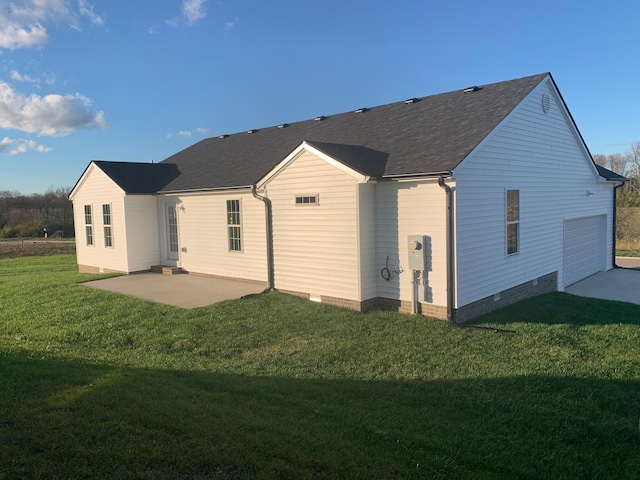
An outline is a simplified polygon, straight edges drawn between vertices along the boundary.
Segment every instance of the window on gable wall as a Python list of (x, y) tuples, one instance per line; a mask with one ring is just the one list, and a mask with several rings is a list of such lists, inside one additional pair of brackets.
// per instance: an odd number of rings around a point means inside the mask
[(228, 245), (229, 251), (242, 251), (242, 242), (241, 219), (240, 200), (226, 200), (227, 214)]
[(103, 204), (102, 207), (103, 220), (104, 232), (104, 237), (105, 247), (112, 247), (113, 245), (112, 229), (111, 208), (111, 204)]
[(86, 244), (87, 246), (93, 245), (93, 241), (92, 210), (92, 205), (84, 205), (85, 230)]
[(295, 202), (296, 206), (309, 205), (319, 205), (318, 199), (318, 195), (317, 194), (315, 195), (296, 195), (295, 198)]
[(506, 249), (507, 255), (512, 255), (519, 252), (519, 233), (520, 213), (519, 190), (506, 190)]

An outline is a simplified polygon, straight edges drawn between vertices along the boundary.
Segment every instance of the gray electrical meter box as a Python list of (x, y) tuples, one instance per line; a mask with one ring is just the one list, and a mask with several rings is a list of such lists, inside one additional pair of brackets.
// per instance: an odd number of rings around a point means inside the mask
[(426, 237), (422, 235), (408, 235), (408, 263), (409, 269), (414, 270), (423, 271), (427, 270), (426, 265), (426, 260), (427, 256), (426, 251)]

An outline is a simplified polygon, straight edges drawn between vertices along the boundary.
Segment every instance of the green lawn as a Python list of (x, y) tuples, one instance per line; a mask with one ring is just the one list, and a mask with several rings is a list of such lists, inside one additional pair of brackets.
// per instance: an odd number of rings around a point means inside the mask
[(8, 259), (0, 262), (0, 479), (90, 478), (173, 479), (181, 478), (374, 479), (636, 479), (640, 477), (640, 306), (580, 298), (558, 293), (539, 297), (485, 317), (476, 325), (497, 327), (499, 331), (453, 327), (441, 321), (390, 313), (359, 314), (275, 293), (188, 311), (82, 287), (78, 283), (99, 276), (76, 273), (73, 255)]

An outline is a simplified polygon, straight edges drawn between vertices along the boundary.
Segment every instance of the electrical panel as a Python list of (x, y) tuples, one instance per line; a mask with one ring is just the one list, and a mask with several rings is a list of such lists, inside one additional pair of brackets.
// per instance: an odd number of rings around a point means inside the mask
[(408, 248), (408, 265), (410, 270), (425, 271), (427, 270), (426, 236), (422, 235), (409, 235), (407, 244)]

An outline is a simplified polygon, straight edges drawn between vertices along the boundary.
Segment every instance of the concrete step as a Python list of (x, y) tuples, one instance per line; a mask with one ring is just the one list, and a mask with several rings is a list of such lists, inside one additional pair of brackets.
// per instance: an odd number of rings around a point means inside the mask
[(172, 275), (185, 273), (183, 269), (180, 267), (167, 266), (159, 265), (155, 265), (150, 268), (151, 272), (164, 274), (165, 275)]

